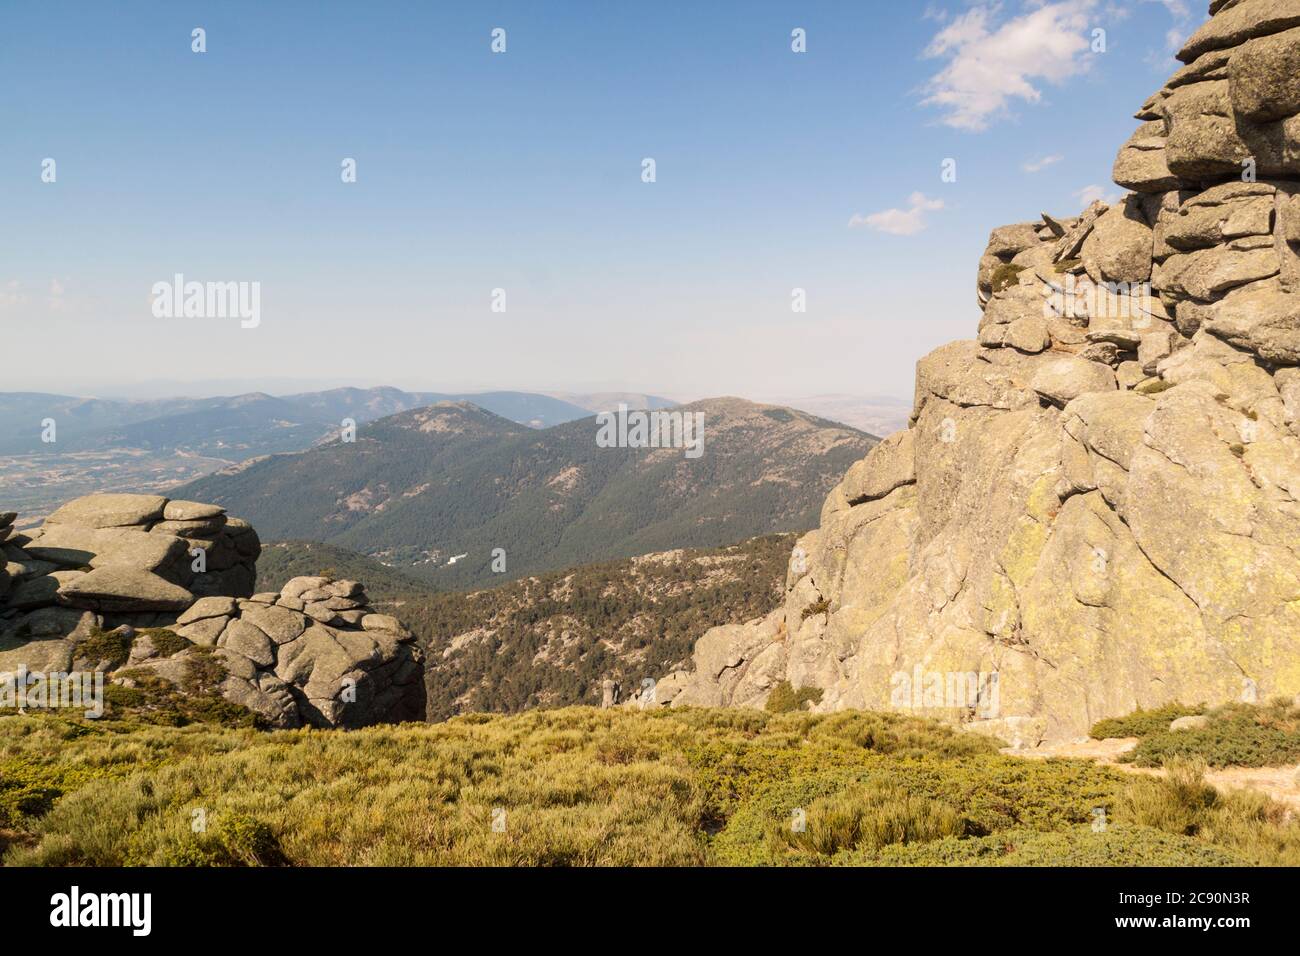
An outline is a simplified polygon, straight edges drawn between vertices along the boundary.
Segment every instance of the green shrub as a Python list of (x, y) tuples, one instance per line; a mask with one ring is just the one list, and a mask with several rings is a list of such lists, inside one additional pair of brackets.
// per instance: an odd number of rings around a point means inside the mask
[(35, 769), (20, 762), (7, 761), (0, 765), (0, 828), (13, 828), (19, 826), (26, 817), (40, 816), (52, 807), (55, 799), (64, 793), (61, 778), (47, 777)]
[(111, 671), (121, 667), (128, 659), (133, 638), (121, 630), (106, 631), (99, 627), (94, 627), (87, 638), (76, 645), (74, 655), (76, 659), (89, 661), (96, 666), (104, 662), (106, 670)]
[(1181, 836), (1193, 836), (1254, 862), (1269, 865), (1300, 865), (1300, 824), (1287, 808), (1256, 792), (1241, 790), (1221, 792), (1204, 781), (1205, 763), (1193, 760), (1173, 759), (1167, 764), (1165, 777), (1144, 776), (1135, 780), (1117, 800), (1115, 815), (1117, 820), (1150, 827)]
[(949, 837), (929, 842), (888, 845), (877, 851), (860, 851), (839, 855), (833, 862), (838, 865), (883, 866), (1062, 866), (1074, 867), (1123, 866), (1168, 867), (1191, 866), (1239, 866), (1250, 862), (1232, 853), (1191, 838), (1174, 836), (1154, 829), (1119, 824), (1095, 833), (1090, 826), (1078, 826), (1058, 831), (1014, 829), (974, 838)]
[(1178, 703), (1171, 703), (1149, 711), (1140, 708), (1131, 714), (1123, 717), (1105, 719), (1094, 724), (1089, 735), (1096, 739), (1135, 737), (1143, 737), (1168, 730), (1170, 723), (1180, 717), (1203, 713), (1203, 707), (1192, 708)]
[(1010, 263), (1004, 263), (995, 269), (991, 278), (992, 293), (998, 293), (1016, 284), (1020, 273), (1024, 271), (1026, 267)]
[[(997, 741), (936, 722), (897, 714), (857, 711), (822, 713), (668, 707), (649, 711), (579, 707), (506, 716), (470, 715), (442, 723), (374, 727), (351, 731), (257, 731), (194, 722), (176, 703), (148, 704), (125, 719), (110, 714), (97, 721), (49, 713), (0, 717), (0, 827), (5, 863), (20, 865), (676, 865), (1192, 865), (1300, 863), (1300, 828), (1283, 807), (1254, 792), (1220, 793), (1206, 786), (1196, 767), (1174, 764), (1168, 778), (1127, 773), (1081, 760), (1031, 760), (999, 753)], [(494, 806), (509, 811), (505, 837), (488, 826)], [(791, 826), (795, 809), (803, 809), (806, 829), (797, 834)], [(206, 811), (207, 830), (194, 833), (193, 812)], [(1099, 808), (1109, 820), (1101, 833), (1089, 829)], [(162, 726), (168, 713), (185, 726)]]
[[(56, 755), (31, 753), (7, 756), (0, 750), (0, 828), (18, 828), (47, 813), (58, 799), (68, 792), (78, 789), (93, 780), (107, 776), (119, 776), (128, 770), (127, 766), (107, 761), (60, 761)], [(58, 717), (43, 717), (61, 731)], [(17, 718), (2, 718), (10, 723)]]
[(153, 726), (183, 727), (193, 723), (214, 724), (234, 728), (262, 728), (267, 724), (262, 716), (223, 697), (219, 689), (228, 674), (221, 661), (214, 656), (211, 648), (189, 646), (181, 688), (146, 668), (133, 668), (116, 671), (115, 678), (130, 680), (135, 685), (131, 687), (110, 684), (105, 687), (105, 703), (109, 716), (119, 719), (131, 717)]
[(116, 684), (106, 683), (104, 687), (104, 703), (108, 711), (123, 710), (140, 707), (147, 703), (148, 697), (145, 691), (137, 687), (128, 687)]
[(1169, 766), (1167, 778), (1142, 778), (1127, 789), (1118, 802), (1116, 816), (1130, 822), (1185, 836), (1195, 836), (1206, 810), (1214, 805), (1217, 795), (1215, 788), (1204, 782), (1204, 763), (1175, 761)]
[(788, 681), (782, 681), (774, 685), (770, 691), (765, 707), (767, 711), (775, 713), (783, 713), (805, 709), (806, 704), (817, 704), (822, 700), (824, 692), (821, 688), (809, 687), (801, 687), (796, 691)]
[(1280, 700), (1265, 706), (1230, 704), (1208, 711), (1205, 726), (1175, 731), (1169, 730), (1167, 723), (1162, 730), (1145, 735), (1137, 747), (1122, 758), (1143, 767), (1157, 767), (1177, 758), (1199, 760), (1212, 767), (1249, 767), (1282, 766), (1300, 762), (1300, 710), (1288, 701)]
[(795, 852), (830, 858), (844, 850), (877, 850), (889, 844), (919, 842), (965, 834), (966, 825), (961, 816), (951, 806), (910, 792), (890, 783), (878, 781), (859, 788), (854, 788), (812, 801), (803, 811), (800, 830), (791, 823), (773, 827), (769, 832), (769, 841)]
[[(212, 821), (210, 826), (196, 833), (193, 825), (159, 846), (146, 839), (136, 839), (128, 850), (127, 865), (192, 867), (285, 866), (288, 862), (272, 828), (263, 822), (243, 813), (227, 813)], [(193, 821), (193, 812), (179, 815), (183, 821)]]
[(228, 700), (216, 693), (209, 692), (193, 695), (176, 695), (172, 706), (182, 719), (181, 725), (198, 722), (230, 727), (261, 728), (266, 726), (265, 719), (254, 711)]
[(186, 661), (185, 672), (182, 682), (182, 689), (191, 694), (199, 694), (213, 691), (221, 685), (229, 674), (222, 661), (215, 657), (213, 647), (195, 647), (193, 652)]
[(137, 636), (148, 636), (154, 648), (161, 657), (169, 657), (186, 649), (195, 646), (187, 639), (168, 628), (148, 628), (138, 632)]

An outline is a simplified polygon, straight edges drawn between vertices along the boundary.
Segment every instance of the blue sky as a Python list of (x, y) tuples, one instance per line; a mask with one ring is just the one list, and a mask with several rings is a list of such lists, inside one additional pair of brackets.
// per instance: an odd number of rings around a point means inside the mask
[[(846, 393), (910, 395), (915, 360), (939, 344), (976, 333), (974, 270), (990, 228), (1048, 211), (1073, 215), (1092, 191), (1116, 194), (1109, 169), (1141, 103), (1174, 68), (1169, 51), (1205, 17), (1202, 0), (1012, 2), (635, 3), (591, 2), (467, 3), (6, 2), (0, 10), (0, 320), (5, 330), (6, 389), (91, 393), (155, 378), (199, 394), (211, 379), (448, 388), (640, 389), (681, 396)], [(178, 272), (193, 280), (261, 282), (261, 324), (249, 330), (230, 318), (157, 319), (150, 311), (150, 287)], [(806, 289), (808, 312), (791, 312), (791, 289)], [(341, 183), (340, 163), (355, 157), (358, 182)], [(492, 289), (506, 289), (506, 313), (490, 311)], [(806, 30), (807, 53), (791, 52), (792, 29)], [(207, 53), (191, 52), (193, 28), (206, 30)], [(506, 53), (489, 49), (494, 27), (506, 29)], [(57, 182), (41, 182), (43, 159), (56, 160)], [(655, 159), (657, 182), (641, 181), (643, 158)], [(941, 181), (944, 159), (957, 160), (957, 182)], [(1106, 52), (1091, 51), (1094, 29), (1105, 29)]]

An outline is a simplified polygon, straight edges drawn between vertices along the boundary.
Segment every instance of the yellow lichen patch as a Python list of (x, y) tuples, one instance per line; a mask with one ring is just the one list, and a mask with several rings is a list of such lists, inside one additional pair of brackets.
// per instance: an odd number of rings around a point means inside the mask
[(1039, 521), (1026, 515), (1018, 519), (1000, 556), (1000, 562), (1012, 584), (1018, 589), (1022, 587), (1028, 582), (1034, 571), (1042, 551), (1050, 536), (1049, 529)]
[(1007, 638), (1014, 634), (1020, 623), (1020, 613), (1016, 591), (1007, 577), (997, 574), (990, 578), (988, 590), (984, 596), (985, 618), (983, 625), (985, 630), (996, 637)]
[(1057, 477), (1054, 473), (1041, 476), (1031, 486), (1025, 505), (1025, 511), (1031, 517), (1046, 523), (1050, 522), (1055, 516), (1060, 506), (1060, 500), (1054, 491), (1057, 481)]

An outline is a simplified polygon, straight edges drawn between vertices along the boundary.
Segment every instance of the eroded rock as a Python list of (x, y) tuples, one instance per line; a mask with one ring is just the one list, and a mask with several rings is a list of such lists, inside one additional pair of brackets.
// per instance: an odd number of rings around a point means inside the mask
[[(190, 694), (192, 669), (209, 653), (224, 673), (218, 690), (226, 699), (255, 711), (271, 726), (361, 726), (384, 721), (424, 719), (421, 655), (410, 632), (393, 616), (374, 612), (360, 583), (319, 577), (293, 579), (282, 591), (251, 595), (260, 543), (252, 528), (213, 505), (146, 495), (94, 495), (65, 504), (41, 527), (5, 542), (0, 608), (0, 670), (64, 671), (74, 668), (145, 673)], [(112, 628), (130, 647), (121, 660), (85, 654), (86, 641)], [(312, 594), (318, 621), (306, 614), (302, 594)], [(7, 529), (16, 517), (10, 512), (0, 520)], [(178, 637), (163, 641), (165, 629)]]
[[(1180, 51), (1186, 65), (1137, 111), (1144, 123), (1118, 153), (1114, 179), (1135, 193), (1116, 205), (994, 230), (979, 266), (979, 340), (946, 344), (919, 361), (911, 426), (854, 467), (826, 500), (819, 527), (801, 538), (792, 556), (784, 605), (761, 623), (709, 631), (697, 641), (694, 670), (669, 675), (670, 702), (762, 706), (773, 681), (823, 690), (817, 711), (856, 707), (915, 710), (989, 732), (1021, 746), (1082, 735), (1098, 719), (1173, 702), (1217, 704), (1238, 699), (1245, 680), (1263, 697), (1300, 693), (1300, 179), (1300, 0), (1215, 0), (1212, 15)], [(1013, 333), (1042, 319), (1051, 342), (1043, 349)], [(937, 702), (911, 691), (936, 678)], [(978, 690), (953, 700), (947, 688)]]

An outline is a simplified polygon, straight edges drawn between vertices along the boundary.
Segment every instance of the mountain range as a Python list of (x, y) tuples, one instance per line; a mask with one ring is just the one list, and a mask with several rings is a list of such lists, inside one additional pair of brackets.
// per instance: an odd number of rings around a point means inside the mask
[(446, 588), (486, 586), (521, 575), (681, 547), (715, 547), (763, 534), (805, 529), (816, 524), (822, 500), (844, 471), (876, 444), (873, 436), (796, 410), (721, 397), (681, 406), (682, 413), (704, 415), (703, 455), (695, 459), (674, 448), (603, 448), (597, 443), (597, 418), (587, 418), (539, 430), (527, 428), (468, 402), (449, 402), (397, 413), (364, 425), (351, 443), (335, 437), (307, 451), (247, 461), (172, 490), (175, 497), (217, 502), (252, 522), (266, 540), (306, 539), (357, 551)]
[(274, 396), (260, 391), (217, 397), (117, 400), (31, 392), (0, 393), (0, 489), (7, 505), (32, 521), (67, 499), (94, 492), (157, 492), (235, 463), (270, 454), (302, 450), (338, 432), (346, 418), (362, 424), (394, 413), (448, 400), (468, 400), (517, 424), (538, 429), (579, 419), (622, 402), (632, 408), (669, 406), (672, 401), (653, 395), (611, 393), (558, 396), (519, 391), (472, 393), (409, 392), (389, 387), (345, 388)]
[[(342, 388), (276, 397), (259, 391), (224, 397), (122, 401), (39, 393), (0, 393), (0, 455), (49, 452), (49, 444), (42, 441), (42, 421), (54, 419), (59, 450), (71, 452), (129, 448), (158, 453), (178, 451), (236, 461), (265, 454), (300, 450), (336, 430), (345, 417), (362, 423), (406, 410), (445, 401), (468, 400), (504, 418), (531, 427), (547, 427), (588, 416), (593, 410), (584, 405), (538, 393), (512, 391), (461, 393), (409, 392), (387, 387), (370, 388)], [(670, 404), (666, 399), (644, 396), (657, 403)]]

